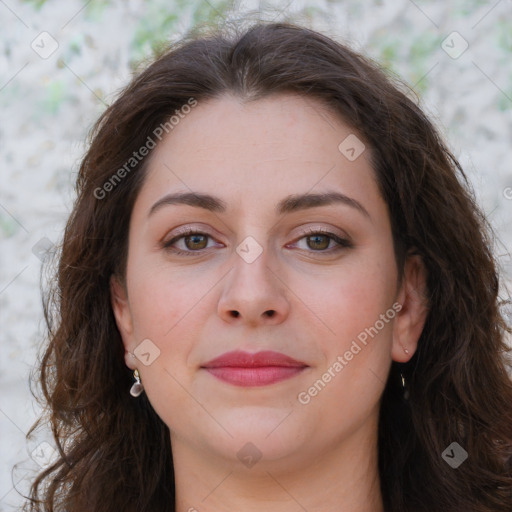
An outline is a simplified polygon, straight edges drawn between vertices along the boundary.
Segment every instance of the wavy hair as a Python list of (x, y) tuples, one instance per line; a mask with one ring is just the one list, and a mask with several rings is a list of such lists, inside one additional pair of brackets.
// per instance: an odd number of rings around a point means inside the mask
[[(166, 512), (174, 510), (174, 478), (169, 429), (157, 415), (144, 394), (136, 401), (128, 393), (133, 376), (124, 363), (124, 349), (111, 307), (109, 281), (111, 276), (125, 277), (130, 213), (146, 174), (145, 160), (136, 163), (102, 199), (98, 191), (168, 119), (192, 98), (199, 102), (232, 93), (244, 101), (254, 101), (276, 93), (293, 93), (320, 101), (354, 129), (371, 149), (375, 179), (388, 206), (398, 269), (403, 269), (404, 258), (411, 250), (420, 255), (426, 267), (429, 311), (416, 353), (407, 364), (393, 363), (382, 397), (379, 421), (378, 464), (385, 512), (510, 512), (512, 500), (512, 388), (507, 333), (511, 332), (499, 310), (499, 276), (492, 249), (492, 230), (475, 201), (474, 194), (461, 167), (419, 105), (406, 94), (403, 84), (365, 57), (329, 37), (295, 24), (258, 22), (243, 30), (196, 30), (165, 50), (130, 83), (95, 123), (87, 153), (82, 160), (76, 185), (77, 198), (66, 226), (54, 282), (44, 298), (48, 334), (38, 373), (46, 410), (39, 423), (50, 423), (59, 453), (57, 460), (34, 479), (25, 511), (110, 512)], [(455, 441), (470, 454), (466, 461), (455, 470), (443, 460), (442, 452)], [(399, 381), (401, 373), (408, 383), (409, 399), (404, 400)]]

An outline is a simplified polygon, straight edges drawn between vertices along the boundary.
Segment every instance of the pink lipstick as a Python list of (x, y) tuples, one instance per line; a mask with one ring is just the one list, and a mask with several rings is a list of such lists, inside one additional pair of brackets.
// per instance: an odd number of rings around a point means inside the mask
[(204, 364), (202, 367), (217, 378), (231, 384), (245, 387), (252, 386), (263, 386), (278, 382), (292, 377), (303, 371), (308, 365), (305, 364), (281, 353), (272, 351), (263, 351), (253, 354), (241, 351), (230, 351)]

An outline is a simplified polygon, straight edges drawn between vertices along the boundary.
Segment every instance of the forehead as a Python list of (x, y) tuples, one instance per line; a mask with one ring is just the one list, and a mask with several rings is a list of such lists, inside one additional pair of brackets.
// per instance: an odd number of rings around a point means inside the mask
[(345, 140), (357, 137), (353, 129), (316, 99), (290, 94), (280, 94), (250, 102), (244, 102), (236, 97), (228, 95), (198, 103), (162, 140), (153, 151), (149, 160), (146, 180), (137, 201), (145, 203), (171, 191), (216, 191), (217, 195), (225, 196), (228, 202), (248, 204), (267, 202), (277, 203), (280, 197), (295, 193), (316, 192), (336, 188), (346, 194), (361, 197), (369, 193), (378, 194), (369, 158), (368, 148), (355, 160), (349, 160), (339, 147)]
[(306, 157), (312, 157), (317, 159), (323, 155), (325, 159), (337, 146), (336, 142), (342, 132), (348, 134), (353, 131), (318, 100), (293, 94), (278, 94), (254, 101), (246, 102), (234, 96), (227, 95), (201, 102), (189, 113), (185, 116), (154, 152), (155, 156), (162, 152), (164, 147), (174, 152), (176, 156), (193, 151), (194, 157), (211, 159), (213, 155), (222, 157), (221, 153), (228, 151), (232, 157), (238, 157), (243, 160), (257, 162), (263, 159), (280, 158), (300, 159)]

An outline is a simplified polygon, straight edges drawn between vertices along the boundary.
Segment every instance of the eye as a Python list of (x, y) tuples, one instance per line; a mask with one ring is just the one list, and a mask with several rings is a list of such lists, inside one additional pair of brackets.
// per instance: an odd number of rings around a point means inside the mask
[[(293, 244), (286, 247), (296, 247), (305, 251), (321, 253), (331, 253), (346, 248), (353, 247), (352, 243), (348, 240), (328, 231), (317, 229), (312, 229), (307, 232)], [(219, 244), (209, 242), (214, 240), (209, 234), (188, 228), (168, 241), (163, 244), (164, 249), (178, 255), (194, 255), (212, 247), (219, 246)]]
[(328, 231), (314, 229), (307, 232), (304, 236), (297, 240), (296, 245), (299, 249), (306, 250), (311, 250), (314, 252), (331, 252), (347, 248), (352, 247), (352, 243), (348, 240)]
[(186, 230), (163, 244), (164, 249), (171, 251), (177, 254), (191, 255), (196, 252), (199, 252), (212, 246), (208, 242), (212, 240), (211, 236), (205, 233), (191, 229)]

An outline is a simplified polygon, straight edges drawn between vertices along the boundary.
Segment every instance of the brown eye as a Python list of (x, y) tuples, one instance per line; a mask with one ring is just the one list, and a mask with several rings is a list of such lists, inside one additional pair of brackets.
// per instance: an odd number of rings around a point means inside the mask
[(317, 250), (323, 250), (328, 248), (330, 244), (331, 237), (324, 235), (320, 234), (316, 234), (307, 237), (307, 244), (309, 248)]
[(294, 245), (299, 249), (314, 253), (315, 252), (321, 254), (331, 254), (337, 251), (352, 248), (353, 246), (352, 242), (346, 238), (342, 238), (331, 232), (320, 230), (312, 230), (303, 234), (301, 238), (296, 241)]
[(187, 229), (187, 230), (169, 240), (163, 244), (163, 249), (176, 255), (187, 255), (191, 256), (203, 254), (214, 247), (223, 247), (223, 244), (216, 243), (212, 236), (206, 233)]
[(208, 235), (198, 234), (194, 234), (184, 238), (184, 242), (186, 247), (190, 250), (196, 250), (203, 249), (207, 247), (208, 239)]

